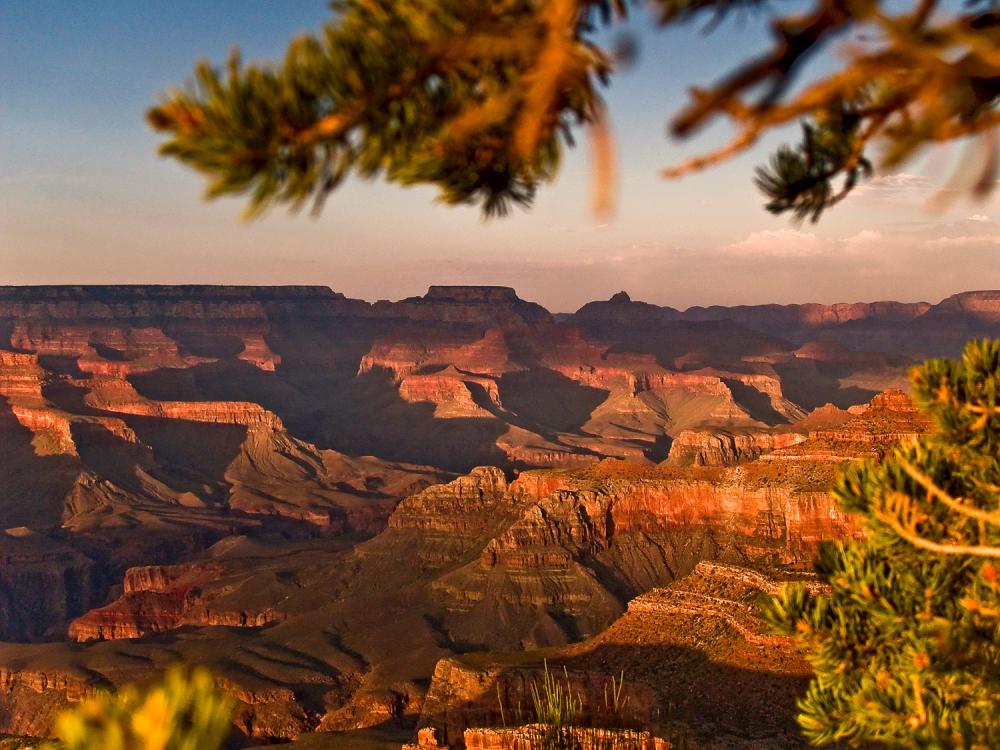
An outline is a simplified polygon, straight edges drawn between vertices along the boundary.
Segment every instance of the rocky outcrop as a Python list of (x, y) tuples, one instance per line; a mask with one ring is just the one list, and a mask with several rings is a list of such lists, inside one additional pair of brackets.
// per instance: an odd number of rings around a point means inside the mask
[(812, 410), (805, 417), (789, 426), (788, 429), (795, 432), (807, 434), (816, 430), (835, 428), (851, 420), (853, 414), (848, 410), (842, 409), (832, 404), (828, 403)]
[(93, 694), (97, 689), (110, 687), (106, 683), (72, 670), (51, 669), (44, 671), (0, 668), (0, 720), (4, 727), (4, 733), (37, 737), (47, 737), (51, 735), (55, 718), (67, 705), (81, 700)]
[(817, 414), (812, 422), (817, 428), (809, 431), (805, 440), (763, 456), (761, 460), (785, 463), (796, 461), (817, 462), (829, 461), (838, 462), (854, 460), (864, 457), (880, 458), (896, 443), (911, 439), (931, 429), (932, 423), (929, 417), (918, 410), (908, 396), (898, 389), (890, 389), (874, 397), (869, 403), (852, 408), (846, 417), (827, 411), (825, 415)]
[(236, 610), (207, 605), (201, 591), (207, 584), (214, 583), (226, 573), (225, 568), (218, 564), (190, 564), (167, 566), (144, 566), (127, 570), (123, 582), (123, 595), (113, 603), (93, 610), (69, 624), (68, 636), (76, 641), (130, 639), (141, 637), (146, 634), (172, 630), (185, 625), (214, 625), (236, 627), (258, 627), (284, 619), (284, 613), (269, 607), (255, 611), (244, 608)]
[(974, 317), (985, 322), (1000, 323), (1000, 291), (977, 291), (960, 293), (949, 297), (933, 307), (933, 314), (927, 318), (933, 318), (940, 314), (951, 314), (960, 313)]
[(45, 376), (45, 371), (39, 366), (37, 355), (20, 353), (0, 350), (0, 395), (12, 399), (42, 399), (41, 387)]
[(804, 441), (807, 436), (795, 433), (750, 432), (736, 433), (724, 430), (685, 430), (672, 439), (668, 461), (672, 464), (682, 466), (690, 465), (701, 466), (732, 466), (754, 460), (766, 453)]
[(389, 528), (410, 529), (445, 534), (457, 534), (477, 533), (488, 525), (495, 509), (502, 504), (509, 501), (508, 492), (509, 486), (504, 472), (496, 467), (477, 467), (468, 474), (446, 484), (435, 485), (401, 501), (389, 519)]
[(425, 402), (434, 404), (434, 418), (442, 419), (459, 418), (480, 418), (491, 419), (493, 414), (484, 407), (489, 406), (499, 408), (501, 404), (496, 380), (486, 377), (479, 377), (463, 373), (453, 366), (448, 366), (443, 370), (426, 374), (413, 374), (403, 377), (399, 384), (399, 393), (403, 400), (410, 403), (418, 403)]

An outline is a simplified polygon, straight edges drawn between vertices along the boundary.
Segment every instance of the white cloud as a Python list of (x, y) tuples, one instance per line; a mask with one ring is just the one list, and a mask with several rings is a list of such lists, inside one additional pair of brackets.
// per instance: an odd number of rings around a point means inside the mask
[(906, 173), (897, 173), (877, 176), (857, 187), (847, 199), (856, 204), (859, 198), (867, 202), (875, 201), (898, 206), (911, 206), (918, 205), (948, 189), (942, 189), (927, 177)]
[(814, 234), (792, 229), (755, 231), (742, 241), (725, 246), (723, 251), (735, 254), (780, 257), (807, 257), (816, 255), (822, 252), (822, 244), (818, 237)]
[(843, 239), (842, 244), (845, 251), (854, 251), (867, 249), (873, 244), (883, 244), (887, 239), (881, 231), (866, 229), (860, 231), (853, 235)]
[(874, 178), (864, 185), (865, 187), (872, 188), (890, 189), (899, 190), (926, 190), (935, 189), (936, 186), (927, 178), (922, 176), (905, 173), (896, 173), (898, 174), (882, 175)]
[(983, 214), (974, 214), (966, 218), (967, 221), (971, 222), (984, 223), (988, 223), (992, 220), (987, 216)]
[(990, 234), (986, 235), (967, 235), (935, 238), (926, 241), (925, 245), (930, 248), (948, 248), (978, 246), (1000, 246), (1000, 234)]

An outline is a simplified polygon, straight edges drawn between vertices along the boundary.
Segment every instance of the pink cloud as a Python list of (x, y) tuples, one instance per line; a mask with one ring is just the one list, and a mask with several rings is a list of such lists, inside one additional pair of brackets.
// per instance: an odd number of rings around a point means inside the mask
[(981, 246), (1000, 246), (1000, 234), (989, 234), (987, 235), (964, 235), (960, 236), (944, 237), (926, 240), (925, 245), (930, 248), (947, 248)]
[(780, 257), (807, 257), (816, 255), (822, 252), (822, 244), (820, 240), (815, 234), (792, 229), (781, 229), (777, 230), (765, 230), (754, 232), (741, 241), (727, 245), (722, 249), (726, 252), (735, 254)]

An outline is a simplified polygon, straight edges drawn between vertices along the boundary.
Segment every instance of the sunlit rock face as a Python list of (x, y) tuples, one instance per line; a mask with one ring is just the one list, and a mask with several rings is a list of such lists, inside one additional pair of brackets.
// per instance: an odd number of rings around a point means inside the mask
[[(176, 659), (208, 664), (239, 702), (238, 724), (243, 733), (271, 739), (417, 719), (438, 666), (465, 654), (575, 648), (667, 603), (653, 626), (630, 629), (655, 664), (672, 664), (653, 630), (684, 623), (702, 590), (649, 596), (648, 591), (684, 585), (706, 560), (766, 569), (807, 569), (821, 541), (860, 533), (827, 495), (836, 472), (849, 459), (882, 456), (894, 444), (930, 428), (905, 395), (907, 368), (925, 355), (953, 353), (969, 335), (1000, 335), (995, 292), (967, 292), (937, 305), (884, 303), (674, 310), (632, 301), (624, 293), (558, 317), (504, 287), (432, 287), (424, 296), (369, 304), (320, 287), (167, 287), (0, 287), (0, 640), (0, 726), (0, 732), (46, 733), (58, 708), (90, 691), (148, 677)], [(711, 641), (714, 658), (750, 653), (748, 622), (727, 603), (691, 615), (744, 634)], [(754, 684), (752, 658), (737, 672), (714, 673), (748, 688)], [(687, 662), (704, 666), (704, 649), (691, 636)], [(656, 706), (657, 695), (637, 686), (634, 700)]]

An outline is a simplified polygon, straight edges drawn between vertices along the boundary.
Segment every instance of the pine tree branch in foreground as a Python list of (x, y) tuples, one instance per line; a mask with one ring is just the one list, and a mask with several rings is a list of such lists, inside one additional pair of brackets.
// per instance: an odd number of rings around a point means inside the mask
[[(612, 176), (599, 87), (616, 72), (617, 55), (594, 41), (599, 30), (620, 22), (634, 3), (618, 0), (335, 0), (334, 15), (318, 35), (293, 39), (281, 64), (244, 66), (234, 51), (224, 72), (202, 61), (188, 87), (171, 90), (148, 113), (149, 124), (167, 136), (160, 150), (208, 177), (207, 197), (247, 195), (249, 216), (277, 204), (320, 211), (325, 198), (349, 175), (380, 176), (404, 185), (434, 184), (443, 203), (477, 203), (487, 216), (504, 215), (513, 205), (529, 206), (539, 186), (556, 175), (561, 155), (581, 126), (595, 125), (596, 201), (605, 205)], [(817, 0), (804, 14), (782, 15), (761, 0), (652, 0), (653, 23), (668, 27), (706, 18), (711, 29), (736, 10), (769, 16), (772, 46), (709, 88), (693, 88), (690, 105), (673, 120), (672, 133), (685, 137), (715, 118), (727, 118), (737, 130), (731, 143), (663, 172), (672, 178), (721, 162), (753, 146), (771, 129), (802, 121), (804, 140), (795, 148), (783, 147), (756, 177), (772, 212), (815, 221), (873, 171), (866, 151), (873, 143), (882, 146), (881, 166), (898, 167), (929, 145), (964, 139), (974, 151), (962, 171), (965, 192), (984, 196), (995, 186), (999, 163), (996, 128), (1000, 125), (1000, 18), (993, 0), (972, 1), (958, 10), (934, 0), (915, 0), (912, 8), (870, 0)], [(842, 39), (837, 68), (797, 86), (804, 64)]]
[(961, 361), (931, 360), (912, 373), (915, 400), (934, 417), (936, 431), (895, 448), (881, 463), (867, 462), (847, 469), (834, 490), (843, 508), (858, 514), (866, 527), (863, 541), (825, 545), (817, 568), (830, 587), (828, 595), (812, 595), (802, 587), (790, 587), (769, 606), (768, 618), (779, 631), (796, 636), (812, 662), (816, 675), (800, 705), (799, 721), (809, 739), (819, 745), (848, 740), (851, 744), (914, 748), (949, 747), (986, 749), (1000, 746), (1000, 571), (993, 560), (1000, 556), (1000, 340), (969, 342)]

